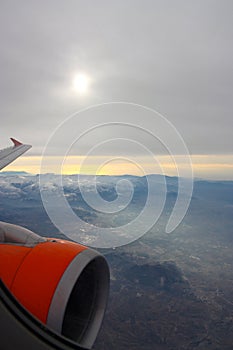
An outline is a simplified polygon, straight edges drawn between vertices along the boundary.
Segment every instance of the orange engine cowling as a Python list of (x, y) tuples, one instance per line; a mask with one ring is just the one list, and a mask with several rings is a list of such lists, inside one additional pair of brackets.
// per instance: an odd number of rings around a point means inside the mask
[(109, 284), (109, 269), (105, 258), (97, 252), (82, 245), (64, 240), (41, 237), (34, 233), (22, 227), (6, 223), (0, 221), (0, 278), (24, 307), (49, 328), (87, 348), (91, 348), (95, 340), (102, 322), (108, 298)]

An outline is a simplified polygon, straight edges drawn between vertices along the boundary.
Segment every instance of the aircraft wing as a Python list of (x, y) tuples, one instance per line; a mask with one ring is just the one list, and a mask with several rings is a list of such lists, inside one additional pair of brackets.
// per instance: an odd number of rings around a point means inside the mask
[(24, 349), (43, 350), (86, 350), (82, 347), (73, 342), (70, 342), (65, 338), (42, 325), (39, 320), (35, 319), (14, 297), (9, 290), (0, 279), (0, 318), (1, 340), (1, 349), (6, 350)]
[(32, 146), (30, 145), (23, 144), (15, 139), (13, 138), (11, 138), (12, 142), (13, 142), (13, 146), (0, 150), (0, 170), (7, 166), (8, 165), (24, 153), (29, 150)]

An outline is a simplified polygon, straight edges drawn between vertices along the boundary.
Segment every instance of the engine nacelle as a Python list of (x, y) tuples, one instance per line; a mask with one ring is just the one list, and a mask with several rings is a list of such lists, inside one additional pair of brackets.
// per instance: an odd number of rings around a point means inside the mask
[(102, 322), (106, 307), (109, 289), (109, 269), (106, 260), (98, 252), (73, 242), (58, 239), (44, 238), (22, 227), (6, 223), (0, 221), (0, 277), (4, 283), (21, 304), (32, 314), (49, 328), (87, 348), (91, 348), (96, 338)]

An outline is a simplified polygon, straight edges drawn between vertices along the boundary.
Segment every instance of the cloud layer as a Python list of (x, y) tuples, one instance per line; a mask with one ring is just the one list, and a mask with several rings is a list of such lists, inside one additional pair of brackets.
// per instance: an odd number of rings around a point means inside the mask
[[(233, 67), (233, 51), (232, 40), (233, 28), (232, 19), (233, 3), (229, 0), (217, 1), (213, 0), (139, 1), (101, 1), (95, 2), (52, 0), (43, 2), (22, 0), (22, 1), (2, 1), (1, 6), (1, 26), (0, 37), (1, 43), (0, 66), (1, 77), (0, 82), (1, 146), (5, 146), (8, 136), (14, 136), (34, 145), (32, 153), (39, 155), (52, 131), (70, 114), (89, 105), (111, 101), (129, 101), (148, 106), (159, 111), (169, 119), (183, 136), (191, 153), (196, 154), (209, 154), (232, 153)], [(80, 71), (87, 72), (91, 78), (90, 93), (83, 97), (76, 94), (71, 87), (74, 74)], [(132, 123), (135, 117), (131, 114)]]

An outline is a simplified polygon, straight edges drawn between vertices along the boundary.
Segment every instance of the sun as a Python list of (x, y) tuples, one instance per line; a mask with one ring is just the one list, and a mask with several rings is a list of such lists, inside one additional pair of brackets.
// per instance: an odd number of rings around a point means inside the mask
[(75, 75), (73, 79), (73, 89), (80, 94), (86, 94), (88, 91), (89, 86), (90, 82), (90, 79), (87, 74), (83, 73), (79, 73)]

